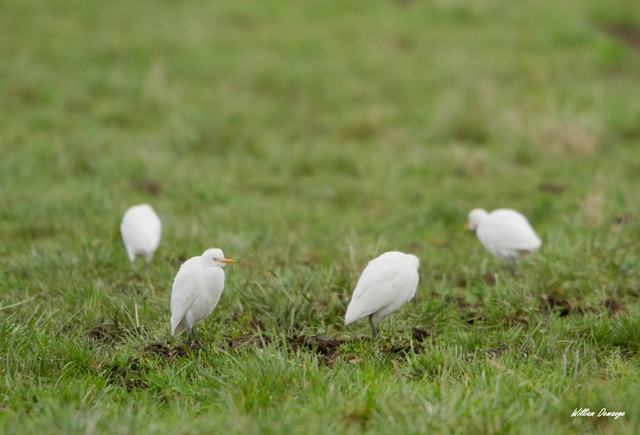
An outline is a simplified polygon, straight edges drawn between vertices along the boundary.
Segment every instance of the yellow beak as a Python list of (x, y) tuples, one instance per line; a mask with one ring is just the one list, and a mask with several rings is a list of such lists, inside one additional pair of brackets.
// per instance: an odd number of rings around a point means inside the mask
[(469, 230), (470, 226), (469, 222), (468, 222), (464, 225), (463, 230), (465, 231)]
[(220, 260), (213, 260), (217, 262), (228, 263), (234, 263), (235, 261), (236, 260), (225, 258), (224, 258)]

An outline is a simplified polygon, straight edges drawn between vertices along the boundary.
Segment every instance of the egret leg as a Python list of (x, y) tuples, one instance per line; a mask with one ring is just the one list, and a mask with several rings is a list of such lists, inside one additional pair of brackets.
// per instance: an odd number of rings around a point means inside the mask
[(150, 268), (150, 266), (153, 256), (153, 254), (149, 255), (145, 255), (145, 271), (148, 272)]
[(516, 275), (516, 260), (514, 257), (510, 262), (510, 269), (512, 277), (515, 277)]
[(129, 253), (129, 251), (127, 251), (128, 257), (130, 261), (132, 270), (135, 271), (136, 271), (137, 267), (136, 261), (137, 259), (137, 255), (136, 257), (135, 253)]
[(370, 315), (369, 318), (369, 322), (371, 326), (373, 335), (373, 338), (377, 338), (379, 333), (373, 321), (373, 315)]
[(188, 347), (198, 349), (202, 349), (202, 344), (198, 338), (193, 328), (188, 329), (187, 338), (187, 343)]

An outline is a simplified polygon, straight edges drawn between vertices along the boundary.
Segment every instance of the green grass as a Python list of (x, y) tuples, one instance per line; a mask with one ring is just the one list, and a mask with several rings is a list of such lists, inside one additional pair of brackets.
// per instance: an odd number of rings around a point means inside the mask
[[(5, 433), (466, 433), (637, 433), (640, 422), (640, 3), (631, 0), (597, 1), (360, 1), (108, 2), (5, 0), (0, 2), (0, 356), (0, 432)], [(382, 338), (370, 342), (366, 320), (345, 328), (342, 317), (359, 274), (370, 258), (392, 248), (413, 253), (422, 260), (417, 298), (382, 323)], [(172, 280), (181, 262), (215, 245), (238, 262), (227, 268), (227, 286), (215, 313), (198, 327), (206, 350), (191, 353), (169, 336), (169, 302)], [(544, 241), (539, 256), (521, 263), (518, 277), (484, 251), (475, 237), (461, 231), (470, 208), (514, 207), (527, 215)], [(131, 271), (117, 229), (125, 208), (137, 202), (151, 202), (163, 220), (163, 239), (150, 269)], [(622, 418), (570, 417), (574, 409), (625, 411)]]

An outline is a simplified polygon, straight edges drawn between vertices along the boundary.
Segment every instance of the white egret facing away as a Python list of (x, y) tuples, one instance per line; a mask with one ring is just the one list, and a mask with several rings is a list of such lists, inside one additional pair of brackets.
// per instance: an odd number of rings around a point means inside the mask
[(478, 238), (484, 247), (492, 254), (498, 258), (511, 264), (511, 273), (515, 276), (516, 264), (516, 258), (537, 251), (540, 247), (542, 242), (526, 218), (520, 213), (512, 209), (497, 209), (489, 213), (485, 209), (475, 208), (468, 214), (468, 221), (464, 228), (475, 231)]
[(171, 296), (171, 330), (173, 336), (177, 336), (186, 330), (188, 335), (187, 342), (191, 346), (193, 338), (199, 344), (193, 329), (196, 324), (210, 315), (218, 303), (225, 284), (225, 275), (223, 269), (225, 265), (235, 261), (224, 257), (223, 250), (216, 248), (206, 249), (201, 256), (192, 257), (183, 263), (175, 277), (173, 284)]
[(124, 214), (120, 227), (121, 234), (127, 253), (133, 267), (134, 266), (136, 256), (141, 256), (145, 258), (147, 264), (149, 264), (159, 244), (161, 235), (161, 222), (158, 216), (150, 205), (146, 204), (141, 204), (130, 207)]
[(396, 251), (389, 251), (370, 261), (360, 276), (345, 315), (345, 324), (349, 324), (368, 315), (374, 337), (378, 334), (375, 324), (398, 309), (403, 304), (413, 298), (416, 292), (419, 279), (418, 270), (419, 260), (416, 256)]

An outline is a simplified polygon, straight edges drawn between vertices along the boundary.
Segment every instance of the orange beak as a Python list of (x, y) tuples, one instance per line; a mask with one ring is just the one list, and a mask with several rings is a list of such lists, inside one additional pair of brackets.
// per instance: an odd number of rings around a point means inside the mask
[(225, 258), (224, 258), (220, 260), (216, 260), (217, 262), (228, 263), (234, 263), (235, 261), (236, 260)]
[(463, 230), (465, 231), (469, 230), (470, 226), (469, 222), (468, 222), (464, 225)]

